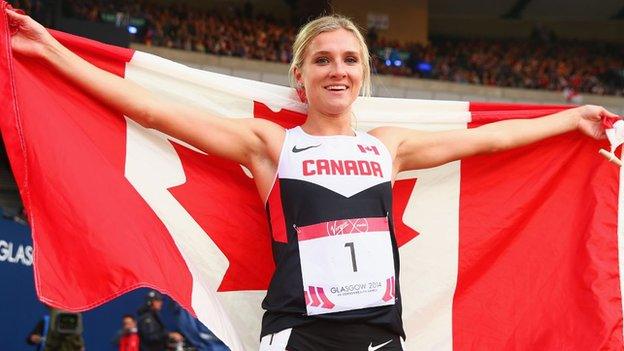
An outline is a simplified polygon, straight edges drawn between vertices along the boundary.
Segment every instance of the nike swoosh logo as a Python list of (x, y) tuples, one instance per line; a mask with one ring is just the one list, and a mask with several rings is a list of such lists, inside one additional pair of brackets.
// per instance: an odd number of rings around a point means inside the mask
[(297, 148), (297, 145), (293, 146), (292, 152), (295, 153), (301, 152), (309, 149), (314, 148), (321, 146), (321, 144), (317, 144), (319, 145), (314, 145), (306, 147), (301, 148)]
[(372, 341), (368, 347), (368, 351), (375, 351), (387, 345), (393, 341), (392, 339), (382, 344), (375, 346), (372, 345)]

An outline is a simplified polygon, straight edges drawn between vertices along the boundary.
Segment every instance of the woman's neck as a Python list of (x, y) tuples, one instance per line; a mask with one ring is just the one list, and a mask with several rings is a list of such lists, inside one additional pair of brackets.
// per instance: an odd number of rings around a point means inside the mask
[(329, 116), (318, 113), (314, 113), (313, 111), (309, 111), (306, 121), (301, 127), (307, 134), (320, 136), (335, 135), (341, 135), (354, 136), (353, 128), (351, 126), (351, 115), (350, 111), (338, 116)]

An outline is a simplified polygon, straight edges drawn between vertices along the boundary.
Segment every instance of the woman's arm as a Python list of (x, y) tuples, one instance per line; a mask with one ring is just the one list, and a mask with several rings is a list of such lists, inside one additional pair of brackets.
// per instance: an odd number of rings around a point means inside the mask
[(266, 120), (252, 119), (233, 119), (210, 116), (200, 109), (159, 98), (137, 84), (98, 68), (71, 52), (50, 35), (44, 27), (29, 17), (7, 9), (10, 26), (18, 31), (12, 36), (12, 48), (15, 53), (42, 60), (51, 66), (60, 74), (74, 82), (79, 87), (107, 105), (145, 127), (159, 130), (173, 137), (188, 143), (208, 153), (229, 159), (245, 165), (253, 172), (255, 168), (272, 163), (278, 159), (279, 147), (285, 131), (279, 126)]
[(521, 119), (509, 120), (492, 123), (473, 129), (436, 132), (426, 132), (394, 127), (381, 127), (370, 132), (387, 145), (394, 158), (395, 172), (432, 167), (473, 155), (483, 154), (506, 150), (525, 145), (556, 135), (575, 130), (579, 130), (587, 135), (597, 139), (606, 137), (600, 120), (604, 117), (618, 117), (600, 106), (585, 105), (535, 119)]

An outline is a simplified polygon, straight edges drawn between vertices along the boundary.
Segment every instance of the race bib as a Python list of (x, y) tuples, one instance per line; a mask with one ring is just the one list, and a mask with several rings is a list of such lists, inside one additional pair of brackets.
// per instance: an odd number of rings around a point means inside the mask
[(387, 217), (376, 217), (372, 218), (357, 218), (332, 221), (296, 228), (297, 232), (307, 315), (316, 315), (378, 306), (393, 305), (395, 301), (395, 275), (393, 253)]

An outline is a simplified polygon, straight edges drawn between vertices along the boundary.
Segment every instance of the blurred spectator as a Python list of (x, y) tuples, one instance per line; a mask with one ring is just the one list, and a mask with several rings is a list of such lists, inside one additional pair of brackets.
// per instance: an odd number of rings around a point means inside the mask
[(11, 0), (7, 2), (13, 6), (13, 7), (21, 9), (28, 13), (29, 15), (42, 24), (47, 27), (53, 26), (53, 18), (54, 6), (55, 0)]
[(174, 314), (176, 318), (176, 323), (178, 329), (185, 339), (185, 345), (189, 346), (198, 351), (227, 351), (230, 349), (224, 344), (205, 326), (196, 318), (176, 303), (174, 307)]
[(124, 315), (122, 318), (122, 327), (117, 333), (113, 341), (113, 343), (117, 346), (119, 351), (139, 351), (139, 338), (136, 319), (131, 315)]
[(582, 95), (577, 92), (573, 89), (569, 88), (566, 87), (563, 91), (563, 95), (566, 101), (566, 102), (579, 105), (583, 103), (583, 99)]
[(28, 217), (26, 211), (24, 207), (16, 208), (7, 207), (3, 207), (2, 210), (2, 218), (15, 221), (16, 222), (22, 225), (28, 225)]
[(163, 296), (157, 291), (153, 290), (148, 292), (145, 303), (138, 311), (138, 330), (140, 342), (140, 351), (163, 351), (168, 347), (170, 339), (175, 343), (179, 343), (183, 341), (182, 335), (176, 332), (168, 331), (162, 321), (160, 314), (163, 304)]

